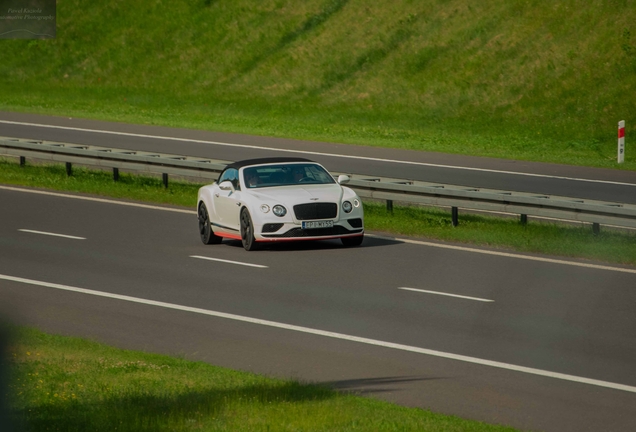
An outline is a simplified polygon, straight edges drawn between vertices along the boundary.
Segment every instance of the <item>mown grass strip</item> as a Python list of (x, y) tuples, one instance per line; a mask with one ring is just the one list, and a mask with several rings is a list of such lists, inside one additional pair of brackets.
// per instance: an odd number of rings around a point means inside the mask
[[(532, 221), (525, 225), (520, 224), (518, 220), (460, 213), (460, 226), (452, 227), (450, 212), (435, 209), (395, 206), (392, 213), (388, 213), (383, 203), (365, 202), (365, 222), (367, 230), (453, 242), (532, 253), (581, 258), (619, 264), (636, 265), (636, 233), (601, 229), (601, 233), (595, 235), (589, 225), (577, 226)], [(99, 195), (117, 198), (195, 208), (197, 191), (201, 184), (171, 181), (168, 188), (164, 188), (161, 178), (122, 173), (118, 182), (113, 181), (111, 172), (75, 167), (72, 176), (67, 176), (64, 165), (28, 165), (21, 167), (14, 161), (0, 159), (0, 183)]]
[(434, 413), (423, 409), (407, 408), (376, 400), (335, 391), (327, 386), (276, 379), (167, 356), (118, 349), (83, 339), (46, 334), (34, 329), (17, 328), (8, 352), (12, 368), (10, 384), (10, 417), (17, 429), (23, 431), (154, 431), (349, 431), (514, 431), (508, 427), (492, 425)]

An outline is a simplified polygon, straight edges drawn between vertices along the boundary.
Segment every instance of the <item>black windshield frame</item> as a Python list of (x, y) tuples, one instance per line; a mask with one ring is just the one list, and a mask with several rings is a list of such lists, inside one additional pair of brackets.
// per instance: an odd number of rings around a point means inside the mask
[(246, 189), (274, 187), (296, 186), (333, 184), (337, 183), (334, 179), (321, 165), (314, 163), (294, 163), (289, 164), (263, 165), (243, 168), (242, 172), (243, 180)]

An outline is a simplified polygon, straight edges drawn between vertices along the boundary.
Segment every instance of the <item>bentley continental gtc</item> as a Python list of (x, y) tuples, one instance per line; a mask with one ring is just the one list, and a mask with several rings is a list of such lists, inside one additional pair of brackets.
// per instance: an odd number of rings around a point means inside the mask
[(351, 180), (347, 175), (340, 175), (336, 180), (321, 164), (302, 158), (265, 158), (240, 161), (228, 165), (213, 184), (199, 188), (197, 209), (200, 237), (204, 244), (220, 243), (223, 238), (240, 240), (248, 252), (270, 242), (309, 240), (340, 239), (344, 246), (357, 246), (362, 243), (364, 234), (364, 219), (362, 201), (352, 189), (343, 185)]

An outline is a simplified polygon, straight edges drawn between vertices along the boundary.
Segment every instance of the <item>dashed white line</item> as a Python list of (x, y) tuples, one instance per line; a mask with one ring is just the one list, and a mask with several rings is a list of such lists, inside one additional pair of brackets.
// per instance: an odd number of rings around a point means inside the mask
[(86, 240), (86, 238), (82, 237), (68, 235), (41, 231), (25, 229), (19, 229), (18, 231), (29, 233), (51, 236), (52, 236), (65, 238), (79, 240)]
[(128, 296), (40, 281), (0, 274), (0, 279), (20, 283), (91, 295), (176, 310), (194, 313), (276, 328), (354, 342), (442, 358), (480, 365), (573, 382), (629, 392), (636, 393), (636, 387), (627, 385), (539, 369), (461, 355), (423, 348), (338, 333), (266, 320), (204, 309), (185, 306)]
[(22, 122), (4, 120), (0, 120), (0, 123), (47, 128), (106, 134), (144, 138), (148, 138), (159, 140), (177, 141), (231, 147), (273, 151), (311, 155), (323, 156), (391, 163), (452, 169), (468, 171), (486, 172), (522, 176), (554, 179), (618, 185), (629, 186), (636, 186), (636, 184), (631, 183), (589, 179), (539, 174), (469, 167), (400, 160), (328, 153), (324, 153), (312, 151), (277, 148), (203, 140), (135, 133), (73, 127)]
[(453, 297), (458, 298), (471, 300), (483, 302), (494, 302), (494, 300), (480, 298), (460, 295), (434, 291), (419, 289), (404, 287), (400, 287), (397, 289), (425, 293), (437, 295)]
[(222, 259), (202, 256), (194, 255), (189, 256), (192, 258), (202, 259), (205, 260), (214, 261), (232, 264), (252, 267), (259, 268), (268, 268), (268, 266), (256, 264), (247, 263), (241, 262)]

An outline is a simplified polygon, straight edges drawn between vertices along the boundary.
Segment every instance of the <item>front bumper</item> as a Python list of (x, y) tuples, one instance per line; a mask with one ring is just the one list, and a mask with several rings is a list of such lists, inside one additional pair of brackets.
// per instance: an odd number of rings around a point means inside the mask
[(334, 226), (329, 228), (307, 229), (303, 229), (299, 224), (293, 223), (287, 223), (265, 224), (257, 228), (257, 232), (256, 241), (275, 241), (296, 240), (325, 239), (338, 238), (362, 235), (364, 233), (363, 222), (361, 218), (351, 218), (353, 219), (342, 220), (334, 224)]

